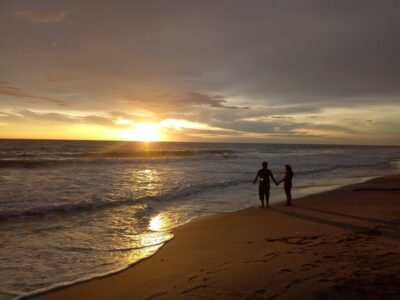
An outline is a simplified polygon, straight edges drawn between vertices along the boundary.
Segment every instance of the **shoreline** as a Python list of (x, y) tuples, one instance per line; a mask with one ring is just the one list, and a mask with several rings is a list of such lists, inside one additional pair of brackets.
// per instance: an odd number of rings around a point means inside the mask
[[(161, 243), (160, 247), (155, 252), (148, 256), (140, 259), (129, 264), (125, 268), (101, 275), (93, 276), (88, 278), (78, 279), (74, 281), (45, 288), (27, 294), (15, 296), (12, 300), (20, 300), (27, 299), (63, 289), (93, 280), (100, 279), (116, 275), (127, 270), (145, 260), (149, 259), (175, 238), (174, 234), (171, 239)], [(346, 186), (365, 182), (373, 179), (383, 177), (380, 176), (356, 177), (360, 180), (354, 183), (338, 184), (330, 186), (304, 187), (297, 188), (302, 190), (307, 189), (312, 189), (312, 193), (303, 193), (297, 200), (301, 201), (303, 198), (314, 195), (336, 190)], [(177, 229), (188, 224), (209, 216), (220, 215), (243, 211), (254, 208), (258, 208), (258, 204), (252, 207), (243, 208), (236, 210), (210, 213), (196, 217), (168, 230), (168, 231), (172, 233)], [(277, 202), (270, 204), (271, 207), (284, 205), (286, 200), (280, 200)], [(272, 190), (281, 190), (283, 186), (273, 186)], [(256, 202), (260, 200), (255, 200)]]
[[(58, 284), (32, 292), (20, 295), (6, 292), (5, 294), (9, 294), (11, 297), (6, 299), (18, 300), (21, 299), (29, 299), (29, 298), (66, 288), (93, 280), (100, 279), (118, 274), (153, 256), (165, 246), (169, 242), (175, 238), (174, 236), (165, 242), (161, 243), (160, 247), (153, 253), (136, 261), (130, 263), (120, 269), (107, 273), (86, 277), (65, 283)], [(382, 177), (378, 175), (379, 176), (369, 176), (367, 177), (363, 176), (357, 177), (353, 183), (347, 183), (324, 186), (317, 186), (315, 187), (311, 186), (294, 188), (297, 189), (303, 190), (298, 200), (311, 195), (314, 195), (338, 189), (347, 185), (361, 183), (372, 179)], [(228, 214), (258, 207), (258, 205), (254, 205), (253, 207), (241, 208), (237, 210), (207, 213), (207, 214), (196, 217), (168, 230), (172, 234), (174, 230), (202, 218), (214, 215)], [(282, 205), (285, 201), (281, 199), (276, 202), (269, 205), (273, 207)], [(272, 190), (281, 190), (282, 186), (273, 186)], [(313, 190), (310, 192), (304, 192), (304, 190)], [(253, 201), (258, 203), (258, 199)]]
[[(87, 289), (86, 287), (96, 285), (97, 282), (104, 282), (100, 285), (107, 284), (108, 279), (115, 279), (119, 276), (124, 275), (144, 264), (160, 264), (159, 262), (155, 262), (156, 258), (162, 256), (165, 248), (177, 243), (177, 239), (180, 239), (181, 232), (190, 231), (191, 227), (195, 227), (199, 225), (204, 226), (205, 223), (211, 220), (228, 219), (238, 215), (257, 214), (264, 210), (253, 208), (247, 208), (247, 209), (231, 212), (213, 214), (200, 217), (177, 227), (172, 230), (174, 237), (165, 243), (153, 254), (139, 261), (133, 263), (126, 268), (113, 273), (74, 283), (55, 287), (27, 295), (17, 297), (17, 299), (37, 298), (38, 299), (61, 299), (71, 299), (68, 293), (72, 290), (77, 290), (78, 294), (83, 291), (78, 290)], [(358, 183), (344, 186), (327, 191), (295, 199), (294, 209), (299, 204), (303, 204), (304, 201), (315, 201), (315, 198), (322, 198), (329, 194), (336, 193), (345, 190), (353, 189), (358, 186), (360, 191), (365, 191), (369, 189), (368, 193), (377, 192), (374, 188), (369, 188), (363, 187), (374, 183), (376, 181), (390, 181), (392, 177), (398, 186), (390, 188), (390, 192), (396, 193), (400, 184), (400, 175), (389, 175), (391, 176), (379, 177)], [(280, 202), (272, 206), (269, 210), (265, 208), (265, 211), (273, 211), (277, 208), (284, 208)], [(96, 298), (101, 298), (108, 299), (107, 296), (97, 294)], [(152, 296), (162, 297), (167, 295), (157, 294)], [(139, 295), (131, 294), (133, 298), (140, 297)], [(355, 229), (363, 228), (355, 225)], [(202, 289), (202, 285), (194, 290)], [(378, 190), (378, 192), (383, 192), (382, 190)], [(312, 221), (312, 217), (308, 221)], [(322, 200), (317, 199), (317, 202)], [(283, 216), (286, 214), (283, 211)]]

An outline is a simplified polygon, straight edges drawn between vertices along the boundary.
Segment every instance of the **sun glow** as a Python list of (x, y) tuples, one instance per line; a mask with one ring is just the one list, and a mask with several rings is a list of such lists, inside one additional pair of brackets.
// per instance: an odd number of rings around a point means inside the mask
[(133, 130), (129, 130), (128, 137), (130, 140), (141, 141), (149, 142), (154, 141), (158, 141), (162, 140), (162, 136), (161, 131), (159, 124), (151, 123), (136, 123)]
[(158, 122), (135, 122), (131, 120), (123, 119), (119, 119), (114, 122), (123, 127), (128, 127), (128, 129), (119, 129), (117, 135), (122, 139), (134, 141), (150, 142), (157, 141), (163, 141), (167, 140), (172, 137), (176, 136), (180, 134), (185, 130), (196, 130), (219, 131), (222, 129), (218, 128), (212, 127), (206, 124), (184, 120), (185, 119), (165, 119)]

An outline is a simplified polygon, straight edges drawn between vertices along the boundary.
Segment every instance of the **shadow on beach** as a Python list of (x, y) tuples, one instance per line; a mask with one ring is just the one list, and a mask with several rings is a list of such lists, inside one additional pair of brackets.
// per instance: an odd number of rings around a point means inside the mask
[[(326, 213), (349, 218), (353, 218), (365, 221), (372, 222), (382, 222), (379, 220), (353, 216), (339, 213), (329, 212), (317, 209), (308, 208), (300, 207), (293, 207), (290, 211), (284, 210), (277, 207), (271, 209), (272, 211), (292, 217), (324, 225), (334, 226), (335, 227), (352, 231), (352, 232), (372, 236), (383, 236), (392, 239), (396, 240), (400, 240), (400, 232), (390, 232), (375, 228), (378, 226), (364, 226), (356, 224), (345, 222), (334, 221), (329, 219), (301, 213), (296, 209), (300, 209), (314, 211), (322, 213)], [(395, 228), (398, 223), (396, 222), (385, 222), (385, 224), (391, 225)]]

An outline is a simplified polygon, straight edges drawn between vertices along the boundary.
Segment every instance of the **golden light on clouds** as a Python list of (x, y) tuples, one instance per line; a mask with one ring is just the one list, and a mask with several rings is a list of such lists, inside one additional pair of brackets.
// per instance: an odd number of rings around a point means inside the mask
[(160, 125), (165, 128), (184, 129), (210, 129), (210, 127), (205, 124), (195, 122), (191, 122), (186, 120), (180, 119), (165, 119), (160, 122)]
[[(364, 106), (363, 108), (353, 109), (331, 108), (318, 111), (313, 113), (296, 112), (288, 114), (254, 114), (249, 110), (244, 112), (233, 111), (229, 116), (235, 120), (230, 122), (220, 122), (219, 126), (200, 118), (188, 121), (187, 116), (180, 118), (171, 118), (165, 117), (160, 113), (150, 113), (146, 115), (133, 113), (87, 113), (83, 114), (78, 111), (58, 110), (57, 112), (42, 110), (11, 110), (0, 113), (0, 138), (26, 138), (29, 132), (29, 138), (44, 139), (109, 140), (116, 140), (150, 142), (163, 141), (213, 141), (262, 140), (286, 143), (289, 139), (293, 140), (317, 142), (355, 143), (354, 136), (358, 143), (379, 143), (379, 139), (373, 139), (372, 135), (380, 133), (379, 138), (398, 143), (393, 139), (396, 132), (392, 125), (398, 120), (398, 113), (394, 106), (383, 106), (379, 108), (372, 106)], [(233, 126), (236, 121), (241, 126)], [(238, 113), (235, 119), (234, 113)]]

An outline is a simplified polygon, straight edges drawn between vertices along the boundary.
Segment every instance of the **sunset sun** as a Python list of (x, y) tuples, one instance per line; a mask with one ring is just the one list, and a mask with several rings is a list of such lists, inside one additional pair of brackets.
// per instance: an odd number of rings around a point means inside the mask
[(144, 142), (158, 141), (162, 140), (162, 136), (159, 124), (151, 123), (137, 123), (139, 124), (135, 124), (135, 128), (129, 131), (128, 135), (128, 139), (136, 141), (146, 141)]

